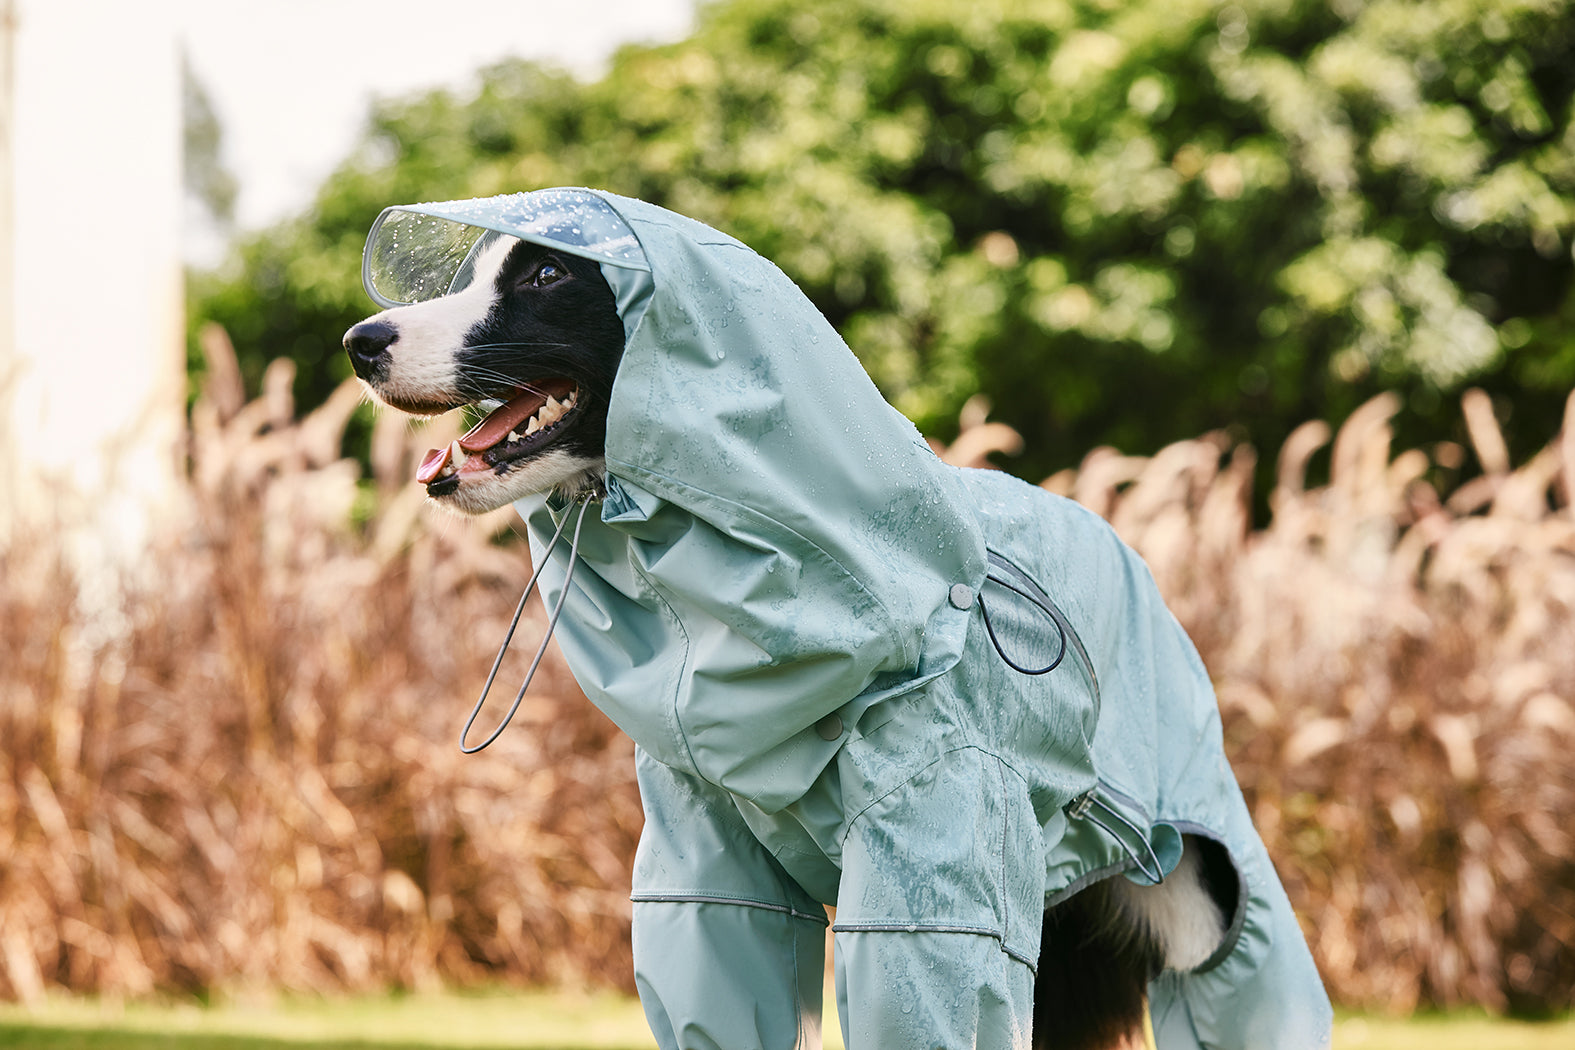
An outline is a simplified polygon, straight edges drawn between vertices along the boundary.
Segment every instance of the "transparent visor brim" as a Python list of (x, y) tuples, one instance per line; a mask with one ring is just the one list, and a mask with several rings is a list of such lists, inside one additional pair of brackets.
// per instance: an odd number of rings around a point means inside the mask
[(385, 209), (369, 234), (363, 258), (363, 283), (371, 299), (388, 308), (425, 301), (462, 290), (474, 280), (477, 264), (501, 238), (513, 237), (562, 249), (572, 254), (636, 270), (649, 270), (649, 265), (631, 229), (602, 198), (580, 191), (541, 191), (504, 197)]
[(391, 209), (384, 212), (372, 229), (363, 257), (363, 283), (369, 295), (381, 306), (392, 307), (430, 300), (459, 289), (470, 278), (460, 276), (467, 270), (473, 275), (475, 258), (485, 246), (480, 243), (490, 231), (458, 222), (415, 213)]

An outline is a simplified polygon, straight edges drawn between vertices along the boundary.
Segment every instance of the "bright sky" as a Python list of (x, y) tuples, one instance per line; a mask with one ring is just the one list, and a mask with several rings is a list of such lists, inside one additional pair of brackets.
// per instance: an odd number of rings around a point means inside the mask
[(579, 0), (573, 3), (506, 0), (173, 0), (176, 20), (194, 68), (209, 93), (224, 127), (226, 164), (239, 180), (238, 220), (244, 229), (278, 220), (304, 206), (319, 183), (352, 150), (372, 97), (406, 94), (437, 85), (464, 85), (479, 67), (512, 56), (550, 61), (585, 76), (596, 76), (615, 47), (626, 42), (676, 40), (692, 27), (694, 0)]

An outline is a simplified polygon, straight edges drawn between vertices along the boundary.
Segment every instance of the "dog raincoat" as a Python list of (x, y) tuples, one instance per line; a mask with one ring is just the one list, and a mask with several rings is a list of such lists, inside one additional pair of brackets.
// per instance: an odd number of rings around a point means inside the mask
[[(837, 333), (785, 274), (732, 237), (650, 204), (591, 190), (551, 191), (389, 210), (368, 242), (366, 281), (380, 302), (438, 293), (464, 279), (464, 253), (485, 228), (597, 260), (616, 295), (627, 338), (607, 417), (605, 498), (588, 513), (557, 639), (584, 693), (634, 739), (645, 819), (633, 883), (636, 980), (649, 1022), (664, 1049), (818, 1046), (827, 911), (834, 904), (839, 1010), (849, 1047), (1027, 1047), (1043, 908), (1114, 872), (1148, 882), (1176, 867), (1183, 832), (1210, 837), (1228, 848), (1242, 887), (1224, 944), (1196, 972), (1165, 972), (1150, 986), (1150, 1009), (1159, 1048), (1318, 1047), (1329, 1042), (1330, 1008), (1307, 947), (1222, 752), (1220, 718), (1206, 671), (1139, 560), (1095, 514), (1001, 473), (945, 466), (907, 420), (886, 404)], [(550, 608), (564, 589), (569, 553), (546, 544), (573, 506), (536, 497), (521, 501)], [(414, 268), (402, 261), (419, 241), (430, 258)]]

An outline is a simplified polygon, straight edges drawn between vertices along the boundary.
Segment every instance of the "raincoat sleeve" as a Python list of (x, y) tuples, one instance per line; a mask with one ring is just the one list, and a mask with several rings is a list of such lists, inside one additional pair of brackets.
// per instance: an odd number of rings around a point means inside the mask
[(820, 1045), (826, 914), (786, 873), (749, 830), (729, 796), (720, 789), (664, 765), (637, 750), (637, 771), (646, 820), (636, 858), (632, 897), (634, 904), (633, 945), (637, 988), (651, 1029), (663, 1050), (779, 1050)]

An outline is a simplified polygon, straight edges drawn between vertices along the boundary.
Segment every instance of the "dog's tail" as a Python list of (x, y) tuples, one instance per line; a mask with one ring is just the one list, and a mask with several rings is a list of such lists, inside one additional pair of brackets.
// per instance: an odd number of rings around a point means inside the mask
[(1164, 968), (1188, 971), (1205, 963), (1218, 948), (1226, 932), (1226, 917), (1235, 913), (1240, 890), (1239, 879), (1223, 846), (1205, 837), (1185, 835), (1183, 855), (1175, 870), (1159, 885), (1141, 886), (1119, 876), (1106, 878), (1045, 912), (1035, 992), (1034, 1050), (1107, 1050), (1142, 1046), (1147, 984)]

